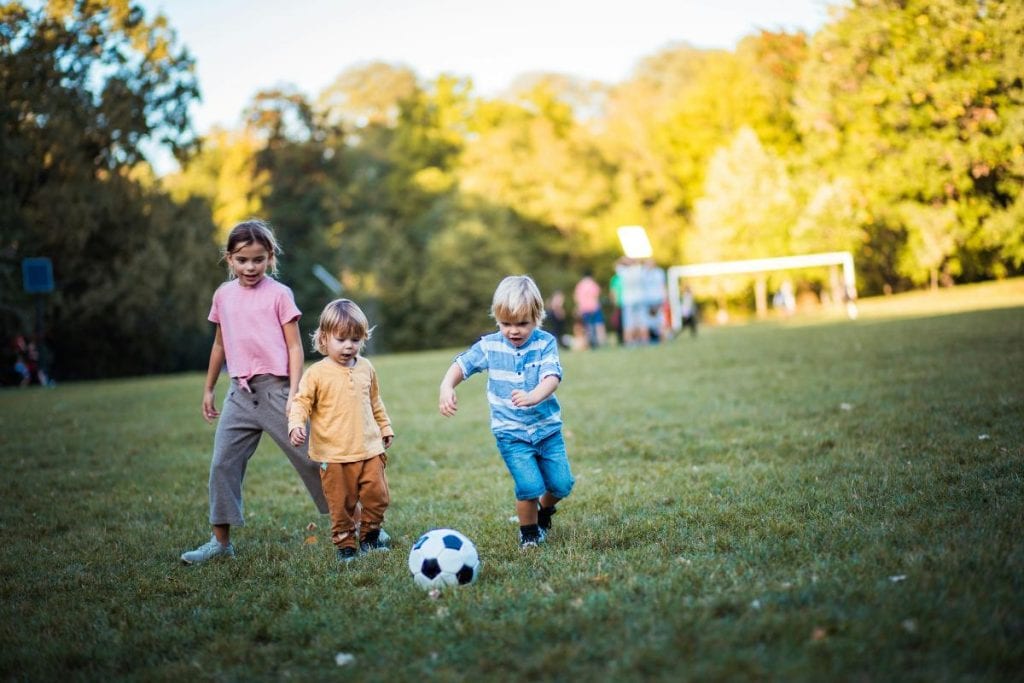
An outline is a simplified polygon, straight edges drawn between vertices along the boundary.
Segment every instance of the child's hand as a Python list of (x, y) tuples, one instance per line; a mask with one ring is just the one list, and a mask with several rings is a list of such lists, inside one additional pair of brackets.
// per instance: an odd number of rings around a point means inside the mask
[(511, 396), (512, 404), (517, 407), (529, 407), (534, 405), (538, 402), (533, 398), (532, 393), (517, 389), (512, 391)]
[(306, 439), (306, 431), (304, 427), (297, 427), (292, 430), (291, 431), (289, 436), (291, 444), (294, 446), (299, 446), (305, 443)]
[(202, 408), (202, 414), (204, 419), (211, 424), (220, 415), (215, 406), (215, 394), (213, 389), (204, 390), (204, 394)]
[(383, 436), (383, 443), (385, 450), (389, 449), (393, 441), (394, 437), (393, 435)]
[(440, 390), (439, 407), (440, 413), (444, 416), (449, 417), (454, 415), (457, 410), (457, 398), (454, 389), (443, 385)]

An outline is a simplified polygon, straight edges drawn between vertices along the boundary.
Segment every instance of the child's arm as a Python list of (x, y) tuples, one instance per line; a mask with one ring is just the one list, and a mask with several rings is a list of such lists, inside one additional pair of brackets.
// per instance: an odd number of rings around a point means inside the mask
[(370, 395), (371, 407), (376, 422), (381, 430), (383, 443), (385, 450), (389, 449), (394, 439), (394, 432), (388, 415), (386, 409), (380, 396), (379, 383), (375, 370), (371, 376)]
[(286, 417), (290, 412), (293, 399), (298, 390), (300, 379), (302, 375), (304, 363), (304, 354), (297, 319), (296, 319), (282, 325), (288, 352), (289, 386), (289, 390), (285, 411)]
[(312, 412), (312, 408), (317, 389), (315, 380), (312, 376), (314, 367), (302, 377), (297, 391), (289, 406), (287, 415), (289, 436), (290, 443), (295, 446), (299, 446), (306, 442), (307, 435), (306, 423)]
[(560, 383), (560, 378), (556, 375), (546, 375), (538, 384), (534, 389), (528, 392), (518, 389), (511, 391), (511, 399), (514, 406), (519, 407), (528, 407), (539, 404), (555, 392)]
[(220, 324), (216, 328), (215, 337), (212, 345), (204, 390), (202, 413), (205, 420), (210, 423), (220, 415), (215, 405), (215, 387), (226, 358), (223, 343)]
[(457, 397), (455, 391), (455, 387), (462, 382), (464, 378), (462, 370), (458, 363), (452, 363), (445, 375), (440, 386), (439, 409), (441, 414), (449, 417), (454, 415), (457, 410)]

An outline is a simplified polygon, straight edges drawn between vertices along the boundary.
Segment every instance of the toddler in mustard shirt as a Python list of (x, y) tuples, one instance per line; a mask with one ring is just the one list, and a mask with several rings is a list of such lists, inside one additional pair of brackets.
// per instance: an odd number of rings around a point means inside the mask
[[(337, 299), (326, 306), (320, 317), (317, 331), (312, 335), (313, 345), (325, 358), (309, 367), (302, 377), (288, 417), (289, 438), (296, 447), (306, 442), (309, 419), (309, 458), (320, 463), (320, 478), (332, 521), (332, 538), (339, 562), (350, 562), (361, 552), (389, 551), (388, 538), (382, 527), (385, 512), (389, 504), (389, 490), (385, 474), (386, 454), (394, 438), (390, 420), (380, 396), (377, 374), (371, 363), (359, 353), (372, 332), (364, 312), (349, 299)], [(357, 509), (362, 508), (357, 530)]]

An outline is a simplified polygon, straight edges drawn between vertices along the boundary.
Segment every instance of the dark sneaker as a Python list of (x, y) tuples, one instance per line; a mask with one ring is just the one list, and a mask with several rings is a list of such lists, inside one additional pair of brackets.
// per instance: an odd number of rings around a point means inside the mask
[(546, 532), (551, 530), (552, 522), (551, 517), (558, 511), (554, 506), (551, 507), (539, 507), (538, 512), (538, 520), (537, 522), (539, 527)]
[(369, 532), (365, 538), (360, 543), (360, 553), (381, 552), (390, 552), (390, 538), (386, 531), (380, 529)]
[(348, 563), (357, 558), (358, 554), (356, 549), (351, 547), (345, 547), (337, 549), (337, 561), (340, 563)]
[(232, 543), (225, 546), (220, 544), (217, 540), (215, 536), (211, 536), (209, 541), (196, 549), (183, 553), (180, 557), (182, 563), (188, 565), (199, 564), (215, 558), (233, 558), (235, 554)]
[(524, 550), (530, 548), (536, 547), (545, 542), (546, 538), (546, 534), (543, 529), (538, 529), (536, 532), (520, 531), (520, 548)]

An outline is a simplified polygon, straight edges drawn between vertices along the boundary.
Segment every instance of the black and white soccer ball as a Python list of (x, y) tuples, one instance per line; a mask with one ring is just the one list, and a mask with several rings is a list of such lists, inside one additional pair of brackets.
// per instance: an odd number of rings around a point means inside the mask
[(430, 530), (422, 535), (413, 545), (408, 558), (408, 565), (416, 584), (425, 590), (450, 586), (461, 586), (473, 583), (480, 572), (480, 560), (475, 546), (471, 540), (461, 533), (452, 529), (443, 528)]

